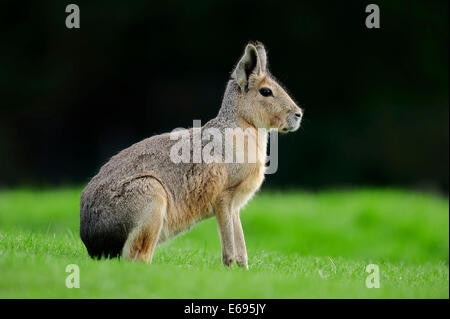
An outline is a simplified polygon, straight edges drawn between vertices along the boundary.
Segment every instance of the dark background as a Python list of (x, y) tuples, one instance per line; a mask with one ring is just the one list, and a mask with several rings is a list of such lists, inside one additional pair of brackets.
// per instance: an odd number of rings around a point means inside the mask
[(272, 72), (306, 110), (302, 130), (279, 138), (279, 172), (266, 178), (267, 183), (274, 187), (295, 186), (309, 188), (363, 185), (397, 186), (448, 191), (449, 137), (448, 1), (374, 1), (381, 9), (381, 29), (367, 29), (365, 7), (373, 1), (259, 1), (245, 4), (241, 1), (74, 1), (81, 9), (81, 29), (66, 29), (66, 1), (3, 1), (0, 5), (1, 36), (0, 57), (0, 186), (9, 187), (23, 185), (50, 186), (66, 184), (85, 184), (108, 158), (129, 145), (153, 134), (191, 126), (193, 119), (202, 119), (203, 124), (217, 114), (226, 82), (247, 41), (260, 40), (267, 46)]

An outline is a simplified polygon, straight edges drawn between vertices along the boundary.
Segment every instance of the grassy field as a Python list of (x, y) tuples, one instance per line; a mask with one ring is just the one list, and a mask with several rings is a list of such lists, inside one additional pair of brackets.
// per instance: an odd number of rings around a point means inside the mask
[[(250, 269), (246, 271), (238, 268), (226, 269), (220, 263), (220, 245), (215, 219), (208, 220), (198, 225), (190, 232), (180, 236), (157, 248), (152, 265), (133, 263), (115, 259), (96, 261), (90, 259), (78, 235), (79, 223), (79, 187), (56, 190), (17, 190), (0, 192), (0, 298), (449, 298), (449, 199), (393, 189), (375, 189), (328, 191), (313, 193), (294, 191), (281, 192), (267, 191), (259, 193), (241, 214), (248, 248)], [(65, 285), (67, 264), (77, 264), (80, 269), (80, 289), (68, 289)], [(380, 288), (366, 289), (366, 266), (371, 263), (380, 266)]]

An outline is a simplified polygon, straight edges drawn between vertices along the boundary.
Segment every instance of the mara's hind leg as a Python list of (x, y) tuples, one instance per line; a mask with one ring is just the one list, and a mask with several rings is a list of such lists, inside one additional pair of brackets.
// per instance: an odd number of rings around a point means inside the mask
[(167, 208), (167, 198), (164, 190), (158, 182), (152, 179), (151, 182), (152, 185), (146, 185), (151, 189), (151, 193), (147, 195), (148, 199), (148, 203), (140, 214), (136, 225), (129, 234), (122, 251), (122, 256), (126, 259), (141, 262), (151, 263), (154, 250), (159, 238), (161, 230), (163, 226)]

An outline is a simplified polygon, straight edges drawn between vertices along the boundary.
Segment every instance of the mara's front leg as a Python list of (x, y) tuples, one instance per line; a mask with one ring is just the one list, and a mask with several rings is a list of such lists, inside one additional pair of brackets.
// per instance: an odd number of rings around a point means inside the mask
[(236, 263), (240, 266), (248, 269), (248, 260), (244, 235), (242, 225), (240, 218), (240, 214), (239, 210), (233, 211), (233, 225), (234, 235), (235, 253)]
[(229, 194), (223, 194), (217, 201), (215, 207), (215, 212), (217, 220), (222, 250), (222, 260), (223, 264), (227, 266), (231, 266), (235, 258), (235, 253), (233, 221), (233, 216), (231, 208), (231, 202)]

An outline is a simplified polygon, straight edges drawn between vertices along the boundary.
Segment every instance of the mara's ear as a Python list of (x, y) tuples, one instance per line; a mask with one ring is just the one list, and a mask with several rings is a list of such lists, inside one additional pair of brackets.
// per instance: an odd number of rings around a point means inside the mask
[(248, 44), (246, 47), (243, 55), (239, 61), (235, 69), (232, 74), (232, 76), (237, 82), (241, 89), (245, 91), (248, 89), (248, 81), (251, 74), (259, 75), (262, 71), (261, 64), (261, 60), (256, 46), (252, 44)]
[(256, 45), (256, 47), (260, 61), (261, 69), (262, 72), (267, 72), (267, 54), (264, 45), (261, 43), (259, 41)]

